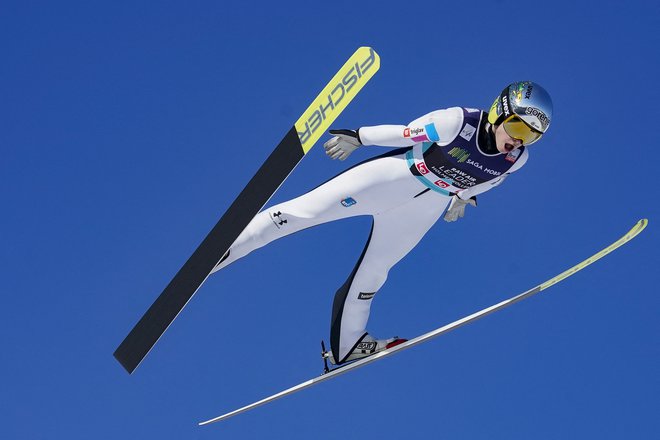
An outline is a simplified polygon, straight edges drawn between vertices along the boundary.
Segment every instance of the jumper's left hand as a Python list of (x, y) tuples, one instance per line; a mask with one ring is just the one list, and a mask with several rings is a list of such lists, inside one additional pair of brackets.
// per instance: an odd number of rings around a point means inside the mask
[(444, 220), (448, 222), (454, 222), (460, 218), (464, 217), (464, 213), (466, 205), (477, 206), (476, 197), (466, 200), (462, 200), (456, 195), (454, 195), (444, 216)]
[(359, 136), (356, 130), (340, 129), (342, 130), (329, 130), (330, 135), (331, 134), (335, 136), (326, 142), (325, 142), (324, 147), (326, 154), (333, 159), (344, 160), (356, 149), (363, 144), (360, 141)]

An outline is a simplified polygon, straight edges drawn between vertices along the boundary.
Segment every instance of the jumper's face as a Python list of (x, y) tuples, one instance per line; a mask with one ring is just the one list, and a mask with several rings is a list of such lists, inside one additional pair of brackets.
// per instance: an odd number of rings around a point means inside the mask
[(499, 152), (505, 154), (510, 152), (518, 148), (523, 145), (522, 140), (514, 138), (509, 135), (504, 128), (505, 127), (501, 124), (493, 127), (496, 143), (497, 148)]

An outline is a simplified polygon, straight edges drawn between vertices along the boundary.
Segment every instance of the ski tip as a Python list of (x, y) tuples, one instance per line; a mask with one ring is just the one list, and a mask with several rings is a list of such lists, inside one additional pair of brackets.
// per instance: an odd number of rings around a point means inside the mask
[(358, 48), (355, 53), (363, 52), (368, 53), (370, 53), (374, 55), (378, 62), (380, 61), (380, 57), (373, 47), (367, 46), (362, 46)]
[(380, 68), (380, 57), (372, 48), (364, 46), (357, 49), (334, 76), (312, 103), (299, 118), (294, 125), (298, 134), (303, 153), (306, 154), (327, 130), (339, 115)]
[(629, 233), (633, 235), (629, 238), (633, 238), (644, 230), (648, 224), (648, 219), (646, 218), (642, 218), (635, 224)]

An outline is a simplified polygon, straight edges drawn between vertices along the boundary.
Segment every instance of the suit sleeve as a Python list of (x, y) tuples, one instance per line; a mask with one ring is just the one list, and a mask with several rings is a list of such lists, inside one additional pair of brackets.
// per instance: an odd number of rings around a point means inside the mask
[(405, 147), (414, 145), (415, 142), (404, 136), (404, 131), (407, 126), (399, 125), (381, 125), (377, 126), (361, 127), (359, 130), (359, 136), (363, 145), (373, 145), (391, 147)]
[(459, 106), (447, 109), (438, 110), (419, 117), (407, 125), (385, 125), (362, 127), (359, 130), (360, 139), (363, 145), (374, 145), (392, 147), (406, 147), (422, 142), (436, 142), (441, 145), (452, 140), (459, 131), (463, 121), (463, 113)]

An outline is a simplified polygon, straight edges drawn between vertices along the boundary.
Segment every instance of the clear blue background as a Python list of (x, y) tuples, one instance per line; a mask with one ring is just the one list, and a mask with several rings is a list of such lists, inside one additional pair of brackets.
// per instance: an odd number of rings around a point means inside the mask
[[(656, 1), (596, 2), (521, 2), (502, 0), (466, 2), (208, 2), (3, 2), (0, 12), (0, 288), (2, 295), (0, 330), (0, 435), (3, 439), (232, 438), (444, 438), (465, 439), (650, 438), (659, 431), (660, 355), (658, 312), (658, 163), (660, 5)], [(320, 374), (319, 340), (327, 338), (333, 294), (350, 272), (366, 241), (370, 220), (357, 218), (310, 229), (266, 247), (209, 280), (132, 377), (113, 359), (112, 352), (208, 232), (284, 134), (349, 55), (362, 44), (374, 47), (383, 59), (381, 69), (334, 125), (340, 129), (387, 123), (403, 124), (431, 110), (457, 105), (487, 108), (503, 86), (514, 80), (533, 79), (551, 91), (556, 112), (550, 133), (532, 149), (528, 164), (455, 224), (437, 223), (424, 241), (393, 270), (373, 306), (370, 329), (375, 335), (413, 337), (537, 285), (617, 239), (642, 216), (651, 219), (646, 232), (625, 247), (541, 295), (419, 347), (220, 424), (199, 428), (195, 424)], [(328, 160), (317, 145), (270, 202), (293, 198), (351, 165), (385, 150), (364, 147), (344, 163)]]

